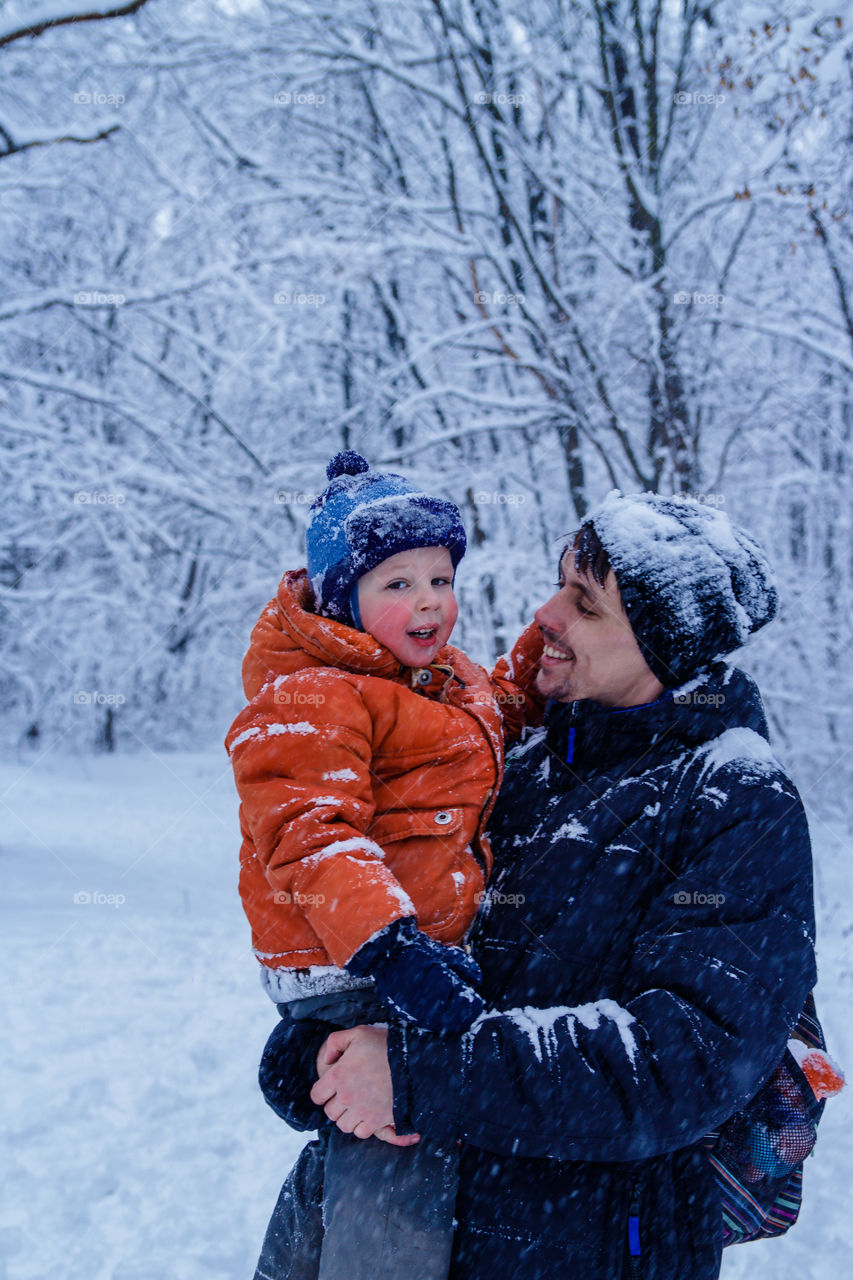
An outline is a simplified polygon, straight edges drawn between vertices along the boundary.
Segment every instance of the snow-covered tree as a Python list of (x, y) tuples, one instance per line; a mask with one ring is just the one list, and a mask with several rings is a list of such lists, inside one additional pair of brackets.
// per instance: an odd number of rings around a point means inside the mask
[[(755, 648), (776, 728), (816, 781), (845, 725), (839, 708), (849, 627), (850, 537), (845, 501), (850, 452), (847, 375), (852, 357), (848, 38), (843, 20), (809, 6), (787, 18), (728, 0), (668, 7), (655, 0), (322, 0), (318, 2), (149, 0), (145, 5), (88, 6), (113, 20), (82, 22), (84, 5), (39, 5), (41, 35), (24, 39), (19, 5), (0, 9), (0, 48), (9, 113), (0, 117), (4, 298), (0, 305), (0, 460), (7, 494), (0, 578), (0, 666), (11, 736), (149, 746), (223, 728), (239, 698), (237, 674), (248, 626), (285, 564), (299, 563), (305, 511), (334, 449), (351, 445), (459, 501), (472, 536), (460, 577), (460, 640), (485, 661), (508, 642), (547, 589), (560, 538), (610, 486), (691, 493), (720, 504), (767, 541), (783, 574), (784, 617)], [(815, 696), (829, 669), (837, 696)]]

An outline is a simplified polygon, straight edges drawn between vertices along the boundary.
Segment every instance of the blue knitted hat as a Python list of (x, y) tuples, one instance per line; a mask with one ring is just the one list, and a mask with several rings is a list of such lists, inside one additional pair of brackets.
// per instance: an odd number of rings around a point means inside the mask
[(371, 471), (366, 460), (355, 451), (345, 450), (335, 455), (327, 466), (328, 486), (312, 504), (306, 533), (307, 569), (318, 613), (360, 628), (356, 587), (359, 578), (397, 552), (424, 547), (447, 547), (455, 570), (466, 550), (466, 537), (458, 508), (453, 503), (424, 493), (397, 474)]

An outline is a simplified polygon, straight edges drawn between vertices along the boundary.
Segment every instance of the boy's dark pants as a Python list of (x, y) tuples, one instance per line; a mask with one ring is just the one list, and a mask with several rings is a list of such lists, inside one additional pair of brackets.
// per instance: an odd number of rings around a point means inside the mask
[[(424, 1137), (414, 1147), (398, 1148), (374, 1138), (360, 1140), (329, 1125), (303, 1150), (283, 1186), (266, 1234), (254, 1280), (397, 1280), (402, 1276), (415, 1276), (422, 1280), (447, 1280), (452, 1243), (454, 1213), (458, 1183), (459, 1149), (456, 1143), (438, 1143)], [(313, 1018), (341, 1028), (388, 1020), (388, 1012), (371, 991), (358, 990), (288, 1002), (281, 1014), (296, 1019)]]

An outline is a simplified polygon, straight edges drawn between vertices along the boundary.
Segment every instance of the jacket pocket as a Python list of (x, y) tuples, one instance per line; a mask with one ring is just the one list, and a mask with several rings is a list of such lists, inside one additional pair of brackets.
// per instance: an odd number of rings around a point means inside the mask
[(461, 808), (436, 808), (430, 809), (408, 810), (385, 812), (372, 824), (368, 833), (370, 838), (382, 845), (411, 838), (434, 837), (443, 838), (455, 834), (462, 828), (466, 812)]
[(419, 927), (438, 941), (459, 943), (477, 911), (476, 892), (483, 889), (483, 875), (472, 852), (466, 849), (466, 823), (473, 821), (471, 811), (460, 808), (435, 808), (384, 813), (371, 828), (369, 835), (386, 851), (386, 865), (410, 897), (418, 917)]

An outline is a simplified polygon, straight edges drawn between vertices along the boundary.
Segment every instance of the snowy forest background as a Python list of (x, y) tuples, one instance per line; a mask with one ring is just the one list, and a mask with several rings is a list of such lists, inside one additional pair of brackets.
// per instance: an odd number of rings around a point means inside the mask
[[(462, 507), (472, 548), (460, 569), (458, 643), (486, 664), (508, 646), (549, 591), (562, 538), (611, 487), (690, 494), (720, 506), (764, 541), (778, 570), (783, 610), (744, 658), (764, 692), (776, 748), (800, 787), (825, 847), (849, 856), (851, 706), (851, 372), (853, 368), (853, 33), (846, 5), (816, 0), (420, 0), (140, 0), (124, 3), (0, 1), (0, 523), (0, 689), (6, 813), (22, 840), (61, 798), (79, 831), (92, 821), (85, 760), (110, 757), (98, 776), (126, 786), (155, 758), (146, 805), (170, 814), (165, 775), (201, 778), (212, 809), (220, 803), (225, 754), (200, 763), (186, 752), (216, 751), (241, 700), (239, 669), (250, 627), (284, 569), (303, 563), (303, 522), (331, 454), (346, 445), (451, 497)], [(271, 1203), (274, 1167), (241, 1253), (204, 1255), (205, 1276), (243, 1274)], [(91, 852), (146, 826), (142, 810), (89, 829)], [(215, 837), (237, 861), (233, 797), (222, 795)], [(136, 1280), (149, 1270), (88, 1261), (79, 1274)], [(834, 889), (820, 906), (842, 948), (844, 906)], [(198, 1032), (198, 1067), (215, 1053), (217, 1022)], [(228, 1086), (248, 1091), (257, 1043), (249, 1051)], [(198, 827), (188, 837), (187, 866), (204, 866)], [(37, 763), (64, 758), (39, 792)], [(101, 962), (90, 949), (84, 970), (97, 987)], [(231, 863), (210, 882), (233, 894)], [(32, 848), (62, 840), (40, 829)], [(32, 1044), (21, 1007), (21, 1049)]]
[(849, 802), (840, 750), (850, 719), (851, 526), (849, 520), (853, 280), (851, 32), (839, 6), (598, 0), (412, 0), (276, 3), (260, 0), (151, 0), (120, 6), (131, 16), (39, 30), (35, 19), (93, 10), (92, 4), (0, 4), (0, 213), (3, 217), (0, 388), (3, 542), (0, 566), (0, 661), (6, 742), (133, 750), (218, 740), (240, 700), (238, 670), (249, 627), (286, 566), (301, 564), (303, 519), (333, 450), (347, 445), (444, 491), (462, 506), (474, 549), (462, 568), (460, 642), (486, 662), (510, 643), (550, 585), (560, 537), (611, 487), (693, 493), (718, 504), (768, 543), (782, 583), (783, 615), (749, 654), (766, 696), (779, 749), (820, 806)]

